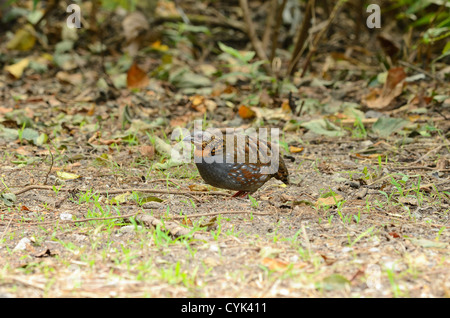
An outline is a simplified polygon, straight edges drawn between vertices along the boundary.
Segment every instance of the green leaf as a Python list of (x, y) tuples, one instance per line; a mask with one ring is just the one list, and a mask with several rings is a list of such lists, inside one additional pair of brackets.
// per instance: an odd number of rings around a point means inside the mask
[(442, 54), (444, 54), (448, 52), (449, 50), (450, 52), (450, 40), (449, 43), (448, 41), (443, 49)]
[(13, 206), (16, 201), (16, 197), (15, 194), (11, 193), (4, 193), (0, 195), (0, 199), (3, 201), (6, 206)]
[(137, 195), (138, 202), (142, 205), (149, 202), (163, 202), (163, 200), (157, 197), (150, 195), (146, 193), (140, 192), (135, 192), (136, 196)]
[(224, 52), (236, 58), (242, 62), (244, 63), (248, 63), (255, 55), (255, 52), (251, 51), (246, 52), (242, 53), (235, 49), (226, 45), (221, 42), (219, 42), (219, 48)]
[(345, 131), (327, 120), (323, 119), (318, 119), (303, 123), (300, 126), (304, 127), (317, 134), (322, 135), (334, 137), (339, 137), (344, 135)]
[(36, 140), (36, 145), (43, 145), (43, 144), (47, 143), (48, 139), (48, 138), (47, 134), (43, 133), (42, 132)]
[(380, 117), (373, 125), (372, 128), (373, 132), (380, 136), (380, 137), (385, 138), (389, 136), (393, 133), (397, 131), (402, 129), (407, 123), (408, 125), (408, 121), (403, 119), (397, 118), (384, 117)]
[(39, 136), (39, 132), (33, 129), (29, 128), (25, 128), (23, 131), (22, 135), (22, 139), (24, 139), (28, 141), (33, 141), (31, 142), (36, 143), (37, 140)]
[(332, 275), (325, 277), (320, 283), (319, 281), (318, 287), (320, 287), (328, 291), (337, 290), (343, 289), (344, 288), (350, 284), (350, 283), (351, 282), (341, 275), (337, 274), (332, 274)]
[(448, 245), (448, 243), (435, 241), (424, 239), (408, 238), (414, 245), (426, 248), (446, 248)]

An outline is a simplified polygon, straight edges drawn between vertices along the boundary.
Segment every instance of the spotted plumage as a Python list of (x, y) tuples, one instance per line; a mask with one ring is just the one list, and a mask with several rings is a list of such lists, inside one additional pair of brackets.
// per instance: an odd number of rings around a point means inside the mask
[(183, 140), (190, 141), (195, 145), (194, 156), (194, 160), (201, 176), (206, 183), (216, 187), (239, 191), (233, 196), (243, 196), (249, 193), (253, 193), (258, 189), (266, 182), (273, 177), (289, 185), (288, 171), (282, 158), (277, 148), (273, 147), (271, 143), (252, 136), (252, 137), (236, 133), (231, 134), (217, 135), (204, 131), (195, 132), (193, 137), (189, 136)]

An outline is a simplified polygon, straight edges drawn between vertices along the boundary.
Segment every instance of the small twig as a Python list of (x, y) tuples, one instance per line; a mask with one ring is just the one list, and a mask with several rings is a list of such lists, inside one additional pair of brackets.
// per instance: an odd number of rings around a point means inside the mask
[[(215, 191), (203, 192), (195, 191), (173, 190), (150, 189), (130, 188), (124, 189), (114, 189), (106, 190), (108, 189), (93, 190), (94, 193), (101, 194), (114, 194), (137, 191), (138, 192), (154, 193), (165, 194), (177, 194), (182, 195), (186, 194), (195, 195), (205, 195), (203, 194), (229, 196), (229, 194), (224, 192)], [(53, 186), (37, 185), (31, 185), (22, 189), (12, 192), (13, 194), (18, 195), (28, 191), (36, 189), (45, 190), (53, 190)], [(84, 190), (80, 190), (75, 188), (65, 188), (63, 187), (57, 190), (60, 191), (88, 191), (89, 189)]]
[(269, 8), (267, 12), (267, 15), (265, 28), (262, 39), (262, 46), (264, 50), (266, 50), (268, 46), (270, 38), (271, 38), (271, 33), (273, 28), (273, 24), (275, 19), (277, 3), (279, 1), (275, 0), (271, 0), (269, 4)]
[[(334, 7), (327, 21), (326, 25), (316, 36), (309, 51), (304, 63), (302, 72), (300, 77), (302, 78), (306, 72), (306, 70), (312, 56), (316, 51), (319, 43), (321, 39), (330, 26), (337, 14), (342, 5), (347, 1), (345, 0), (339, 0)], [(293, 70), (292, 73), (294, 72)]]
[(182, 227), (175, 223), (170, 221), (162, 222), (156, 218), (150, 215), (146, 214), (139, 214), (136, 216), (136, 220), (141, 222), (145, 225), (155, 227), (159, 226), (159, 227), (167, 230), (175, 237), (179, 237), (184, 235), (193, 237), (195, 239), (207, 241), (211, 239), (205, 235), (198, 233), (191, 233), (192, 229)]
[(0, 242), (1, 242), (9, 227), (11, 223), (14, 218), (16, 213), (14, 213), (9, 221), (9, 222), (3, 232), (1, 237), (0, 238)]
[(284, 10), (287, 0), (283, 0), (282, 4), (278, 7), (277, 11), (275, 27), (272, 34), (272, 45), (271, 49), (270, 62), (271, 60), (272, 62), (275, 57), (276, 51), (278, 44), (278, 40), (279, 30), (281, 26), (282, 22), (282, 14)]
[(310, 28), (311, 24), (312, 12), (314, 10), (315, 0), (309, 0), (306, 7), (302, 25), (300, 27), (295, 47), (292, 54), (291, 59), (289, 63), (288, 70), (288, 75), (292, 75), (303, 52), (303, 48), (308, 37), (308, 32)]
[[(259, 59), (264, 61), (268, 60), (268, 58), (263, 47), (262, 43), (258, 37), (256, 33), (255, 27), (251, 18), (250, 10), (249, 9), (247, 0), (239, 0), (240, 6), (243, 11), (243, 15), (247, 28), (247, 32), (248, 36), (257, 55)], [(266, 69), (268, 73), (272, 73), (272, 69), (268, 64), (264, 64)]]
[[(45, 225), (58, 223), (59, 224), (69, 224), (82, 223), (92, 221), (96, 221), (113, 219), (124, 218), (129, 218), (135, 216), (139, 213), (142, 213), (140, 212), (134, 212), (136, 213), (115, 216), (98, 218), (91, 218), (76, 220), (58, 220), (42, 222), (25, 223), (23, 224), (30, 225)], [(11, 218), (10, 221), (12, 220)]]
[(436, 167), (420, 166), (403, 166), (399, 167), (391, 167), (392, 169), (399, 170), (414, 170), (416, 169), (421, 170), (419, 169), (426, 170), (434, 170), (440, 172), (450, 172), (450, 169), (437, 169)]
[(256, 212), (252, 211), (221, 211), (217, 212), (207, 213), (193, 214), (189, 215), (173, 216), (170, 218), (175, 219), (179, 219), (190, 218), (208, 216), (213, 216), (221, 214), (242, 214), (249, 213), (255, 215), (266, 215), (275, 214), (273, 213)]
[(179, 187), (181, 187), (181, 185), (180, 185), (173, 180), (175, 179), (155, 179), (151, 180), (148, 180), (147, 183), (162, 182), (167, 182), (167, 181), (171, 182), (175, 185)]
[(301, 226), (303, 237), (306, 243), (308, 251), (309, 257), (311, 257), (312, 256), (311, 251), (311, 244), (309, 238), (307, 234), (306, 229), (303, 223), (302, 222)]
[(439, 146), (431, 150), (424, 155), (420, 157), (420, 158), (415, 161), (409, 164), (411, 165), (415, 164), (421, 161), (426, 158), (434, 152), (436, 152), (440, 150), (444, 145), (439, 145)]
[(45, 186), (47, 183), (47, 181), (50, 174), (52, 170), (54, 163), (54, 158), (52, 153), (50, 149), (50, 147), (48, 147), (49, 153), (50, 151), (51, 160), (51, 164), (48, 172), (45, 179), (44, 184)]
[(422, 73), (427, 76), (437, 81), (442, 83), (442, 80), (430, 73), (424, 70), (419, 67), (405, 61), (400, 61), (402, 60), (398, 61), (399, 64), (410, 68), (418, 72)]

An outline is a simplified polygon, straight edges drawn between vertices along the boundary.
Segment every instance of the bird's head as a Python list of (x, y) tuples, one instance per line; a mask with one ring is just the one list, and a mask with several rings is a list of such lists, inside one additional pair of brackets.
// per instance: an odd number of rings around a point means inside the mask
[(205, 147), (211, 140), (215, 139), (215, 135), (207, 131), (194, 131), (194, 133), (191, 137), (190, 135), (184, 138), (183, 141), (188, 141), (195, 145), (197, 149), (201, 149)]

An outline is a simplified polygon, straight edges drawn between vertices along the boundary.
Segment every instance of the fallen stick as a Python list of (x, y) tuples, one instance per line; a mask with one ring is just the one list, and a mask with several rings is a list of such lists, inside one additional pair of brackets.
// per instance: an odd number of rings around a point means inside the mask
[(173, 222), (167, 221), (163, 223), (163, 222), (152, 216), (147, 214), (138, 214), (135, 218), (136, 220), (141, 222), (145, 225), (155, 227), (159, 226), (167, 230), (175, 237), (186, 236), (190, 236), (195, 239), (207, 241), (211, 239), (205, 235), (197, 233), (191, 233), (191, 229), (182, 227)]
[[(135, 191), (151, 193), (168, 194), (178, 194), (182, 195), (187, 194), (196, 195), (203, 194), (216, 195), (229, 196), (229, 194), (224, 192), (214, 191), (205, 192), (195, 191), (173, 190), (150, 189), (130, 188), (124, 189), (114, 189), (106, 190), (108, 189), (93, 190), (93, 193), (100, 194), (115, 194)], [(53, 190), (53, 186), (39, 185), (30, 185), (18, 190), (11, 193), (18, 195), (34, 189), (45, 190)], [(75, 188), (65, 188), (63, 187), (56, 190), (61, 191), (87, 191), (91, 189), (82, 190)]]

